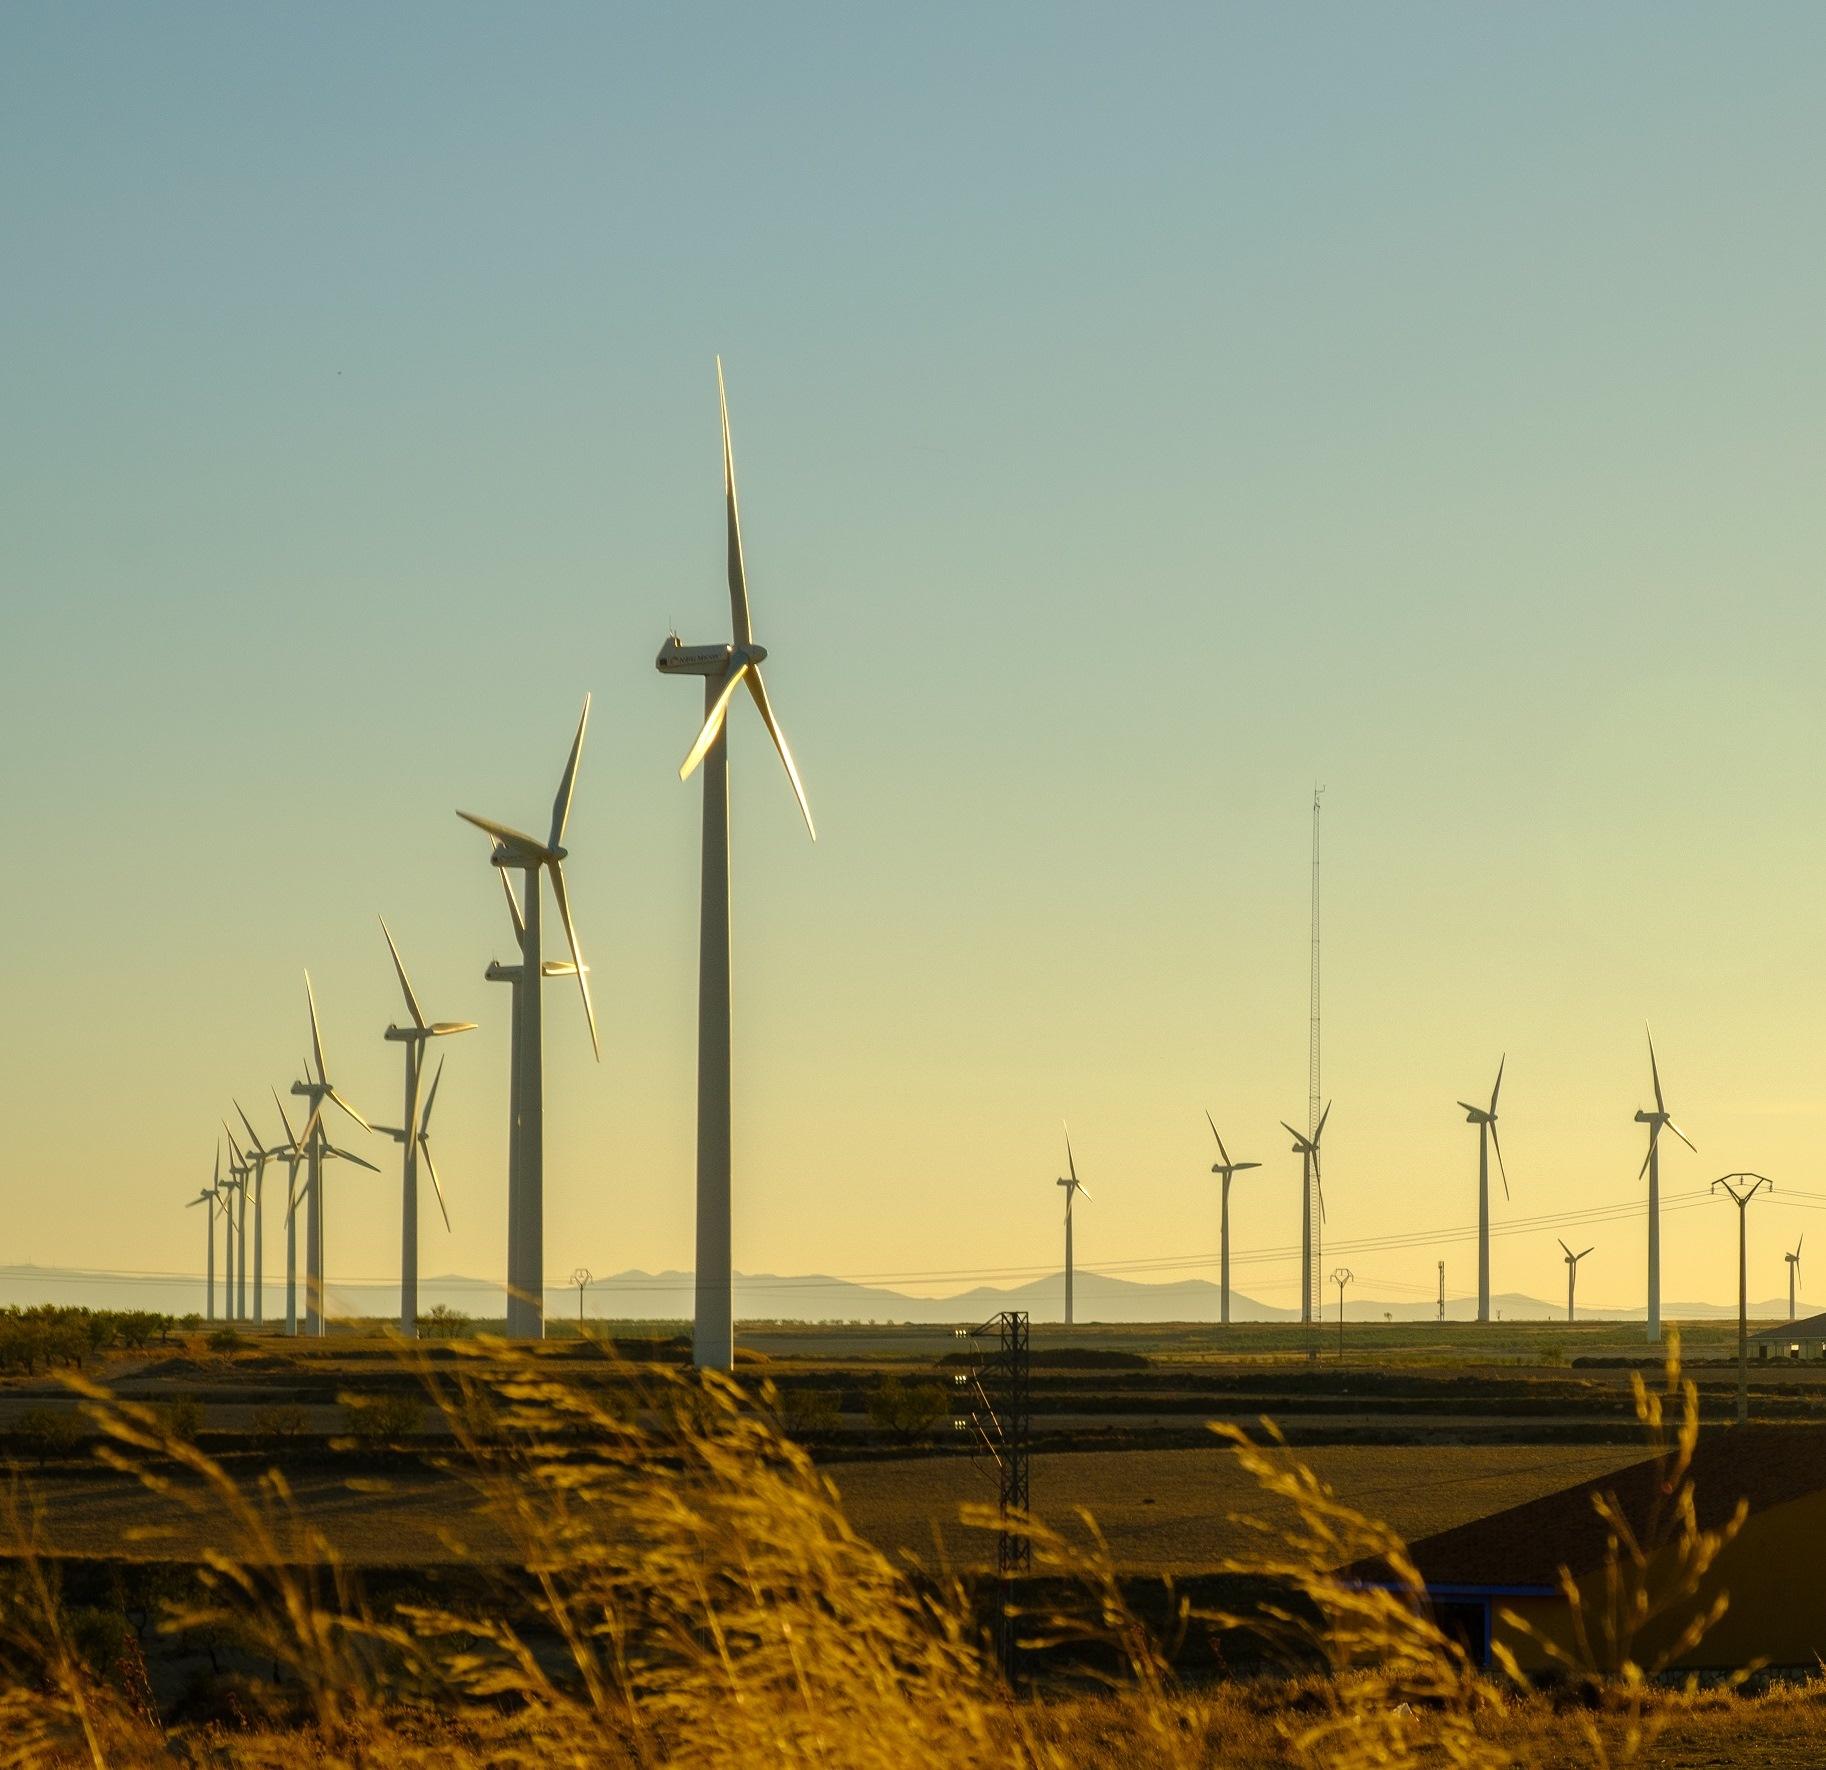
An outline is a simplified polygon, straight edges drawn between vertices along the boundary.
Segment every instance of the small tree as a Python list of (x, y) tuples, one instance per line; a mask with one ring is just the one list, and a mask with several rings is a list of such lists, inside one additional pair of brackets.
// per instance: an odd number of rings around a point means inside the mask
[(947, 1414), (949, 1402), (946, 1390), (936, 1383), (907, 1384), (898, 1374), (883, 1375), (868, 1399), (867, 1410), (871, 1422), (903, 1444), (910, 1444), (929, 1434), (938, 1421)]

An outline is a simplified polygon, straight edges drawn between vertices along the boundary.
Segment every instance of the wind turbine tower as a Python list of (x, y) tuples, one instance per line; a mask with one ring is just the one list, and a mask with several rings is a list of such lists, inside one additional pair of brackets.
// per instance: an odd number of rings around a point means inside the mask
[(542, 999), (536, 980), (548, 974), (542, 962), (542, 876), (547, 872), (575, 967), (596, 1060), (600, 1062), (600, 1046), (585, 968), (570, 909), (563, 866), (567, 852), (562, 843), (569, 817), (590, 704), (587, 694), (568, 759), (553, 804), (548, 839), (543, 841), (510, 827), (462, 810), (456, 814), (493, 838), (491, 861), (497, 868), (520, 870), (524, 877), (516, 918), (521, 950), (520, 978), (515, 979), (510, 1138), (506, 1330), (509, 1338), (540, 1339), (544, 1324), (543, 1227), (543, 1048)]
[(1066, 1191), (1065, 1217), (1064, 1322), (1067, 1326), (1073, 1325), (1073, 1288), (1074, 1274), (1073, 1251), (1073, 1206), (1076, 1194), (1081, 1194), (1089, 1200), (1090, 1196), (1076, 1175), (1074, 1159), (1067, 1128), (1065, 1135), (1068, 1158), (1068, 1176), (1059, 1178), (1056, 1183)]
[(1318, 1207), (1318, 1218), (1322, 1221), (1324, 1213), (1322, 1186), (1319, 1177), (1320, 1140), (1330, 1108), (1329, 1102), (1320, 1114), (1311, 1135), (1303, 1134), (1282, 1120), (1283, 1126), (1293, 1138), (1293, 1151), (1302, 1156), (1302, 1325), (1314, 1324), (1317, 1292), (1314, 1272), (1318, 1242), (1315, 1230), (1314, 1202)]
[(1490, 1321), (1489, 1216), (1488, 1170), (1490, 1150), (1494, 1144), (1506, 1201), (1509, 1195), (1497, 1126), (1497, 1105), (1507, 1054), (1501, 1058), (1488, 1108), (1481, 1108), (1461, 1100), (1456, 1103), (1467, 1113), (1467, 1121), (1479, 1128), (1478, 1257), (1478, 1296), (1476, 1320), (1482, 1325)]
[(1211, 1173), (1221, 1176), (1220, 1234), (1220, 1322), (1227, 1326), (1230, 1321), (1229, 1195), (1231, 1180), (1236, 1173), (1257, 1168), (1261, 1165), (1253, 1162), (1235, 1162), (1231, 1160), (1208, 1110), (1207, 1119), (1217, 1144), (1220, 1160), (1212, 1166)]
[(1797, 1246), (1792, 1252), (1784, 1254), (1784, 1259), (1788, 1269), (1789, 1306), (1789, 1321), (1797, 1320), (1798, 1273), (1804, 1236), (1797, 1241)]
[(704, 783), (701, 868), (694, 1357), (699, 1368), (727, 1371), (733, 1368), (731, 1064), (728, 711), (739, 689), (745, 686), (782, 762), (811, 838), (817, 839), (806, 796), (790, 748), (772, 710), (759, 667), (769, 653), (752, 636), (725, 389), (720, 358), (717, 363), (726, 505), (727, 569), (733, 637), (729, 643), (687, 646), (673, 633), (659, 650), (655, 666), (662, 674), (704, 678), (704, 721), (678, 772), (684, 781), (702, 764)]
[(254, 1220), (254, 1232), (252, 1262), (252, 1322), (258, 1326), (263, 1320), (263, 1192), (264, 1170), (268, 1162), (286, 1153), (282, 1148), (268, 1148), (263, 1145), (245, 1112), (236, 1100), (235, 1108), (251, 1140), (246, 1155), (251, 1164)]
[(1578, 1262), (1592, 1251), (1591, 1246), (1575, 1254), (1562, 1238), (1559, 1243), (1562, 1247), (1568, 1272), (1568, 1292), (1567, 1319), (1570, 1324), (1574, 1319), (1576, 1275)]
[(1696, 1148), (1672, 1119), (1666, 1107), (1651, 1032), (1646, 1028), (1656, 1106), (1653, 1111), (1637, 1110), (1634, 1121), (1649, 1126), (1648, 1151), (1638, 1177), (1647, 1174), (1649, 1184), (1647, 1256), (1647, 1312), (1646, 1335), (1651, 1342), (1658, 1342), (1661, 1336), (1660, 1297), (1659, 1153), (1658, 1140), (1664, 1126), (1696, 1153)]

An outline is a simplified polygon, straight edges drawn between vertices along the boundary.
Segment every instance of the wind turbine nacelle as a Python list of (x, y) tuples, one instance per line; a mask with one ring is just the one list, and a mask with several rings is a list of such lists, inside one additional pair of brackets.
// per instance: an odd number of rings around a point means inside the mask
[(734, 648), (731, 644), (686, 646), (676, 635), (671, 635), (661, 648), (656, 659), (656, 667), (661, 673), (706, 676), (722, 676), (728, 669)]

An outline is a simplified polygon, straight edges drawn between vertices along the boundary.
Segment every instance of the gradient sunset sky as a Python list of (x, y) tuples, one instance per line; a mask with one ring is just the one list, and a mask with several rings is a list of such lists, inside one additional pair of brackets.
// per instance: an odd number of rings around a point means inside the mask
[[(13, 6), (1, 13), (0, 734), (7, 830), (1, 1261), (196, 1271), (196, 1193), (232, 1096), (265, 1126), (305, 1047), (308, 964), (338, 1082), (370, 1116), (399, 1117), (398, 996), (375, 915), (386, 914), (430, 1014), (484, 1023), (450, 1048), (437, 1139), (455, 1231), (426, 1211), (422, 1270), (500, 1275), (505, 1221), (506, 999), (481, 973), (512, 941), (482, 840), (455, 807), (542, 829), (584, 691), (596, 696), (571, 827), (569, 874), (605, 1037), (597, 1067), (573, 992), (547, 995), (547, 1272), (691, 1264), (699, 788), (676, 780), (699, 704), (652, 667), (662, 637), (727, 637), (713, 355), (726, 361), (757, 638), (820, 825), (813, 848), (751, 708), (734, 721), (737, 1268), (897, 1277), (1048, 1270), (1058, 1263), (1062, 1117), (1094, 1197), (1077, 1218), (1080, 1264), (1216, 1276), (1208, 1107), (1238, 1158), (1237, 1247), (1280, 1249), (1297, 1237), (1297, 1164), (1276, 1121), (1305, 1113), (1308, 796), (1325, 783), (1327, 1231), (1338, 1242), (1474, 1220), (1475, 1134), (1453, 1102), (1483, 1096), (1504, 1051), (1505, 1220), (1637, 1201), (1651, 1021), (1673, 1110), (1701, 1154), (1670, 1145), (1669, 1195), (1746, 1167), (1778, 1181), (1750, 1214), (1752, 1297), (1782, 1289), (1781, 1254), (1826, 1205), (1822, 1151), (1826, 304), (1826, 10), (1655, 6)], [(397, 1156), (351, 1133), (385, 1177), (333, 1176), (330, 1282), (397, 1273)], [(1667, 1215), (1664, 1297), (1729, 1296), (1736, 1215), (1724, 1200)], [(1362, 1295), (1463, 1294), (1475, 1271), (1464, 1241), (1351, 1256)], [(1641, 1302), (1643, 1223), (1597, 1224), (1580, 1298)], [(1498, 1241), (1494, 1288), (1564, 1294), (1552, 1230)], [(1295, 1302), (1286, 1259), (1238, 1265), (1240, 1289)]]

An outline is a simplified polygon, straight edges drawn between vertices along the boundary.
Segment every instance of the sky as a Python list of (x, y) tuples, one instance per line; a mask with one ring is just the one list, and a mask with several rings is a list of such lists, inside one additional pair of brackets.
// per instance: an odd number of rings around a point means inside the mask
[[(691, 1265), (699, 788), (677, 780), (699, 702), (652, 667), (663, 637), (727, 638), (714, 356), (727, 370), (756, 635), (819, 822), (813, 846), (751, 708), (733, 726), (736, 1263), (743, 1271), (867, 1275), (930, 1291), (1057, 1266), (1064, 1120), (1093, 1199), (1077, 1215), (1077, 1259), (1138, 1277), (1216, 1274), (1210, 1110), (1247, 1173), (1232, 1197), (1238, 1286), (1272, 1304), (1297, 1300), (1298, 1164), (1277, 1121), (1305, 1116), (1310, 799), (1323, 783), (1327, 1238), (1371, 1295), (1469, 1289), (1475, 1204), (1475, 1101), (1507, 1054), (1494, 1288), (1561, 1295), (1556, 1213), (1639, 1210), (1649, 1022), (1685, 1148), (1665, 1161), (1664, 1297), (1729, 1297), (1735, 1212), (1696, 1197), (1716, 1174), (1757, 1169), (1777, 1183), (1750, 1211), (1751, 1296), (1782, 1289), (1781, 1256), (1822, 1208), (1822, 445), (1826, 224), (1817, 196), (1826, 13), (1807, 5), (618, 7), (330, 4), (11, 7), (0, 13), (0, 733), (6, 828), (0, 1261), (198, 1271), (198, 1190), (232, 1099), (277, 1134), (269, 1093), (299, 1073), (309, 966), (336, 1081), (370, 1117), (398, 1119), (402, 1083), (384, 913), (430, 1014), (482, 1024), (449, 1048), (435, 1134), (454, 1227), (426, 1218), (422, 1270), (499, 1275), (505, 1258), (506, 1000), (481, 973), (512, 941), (483, 840), (454, 809), (542, 828), (584, 693), (595, 697), (569, 836), (569, 881), (604, 1031), (598, 1066), (573, 992), (547, 991), (547, 1272)], [(349, 1133), (384, 1173), (332, 1175), (330, 1282), (398, 1271), (397, 1152)], [(1581, 1297), (1641, 1302), (1644, 1218), (1594, 1221)]]

